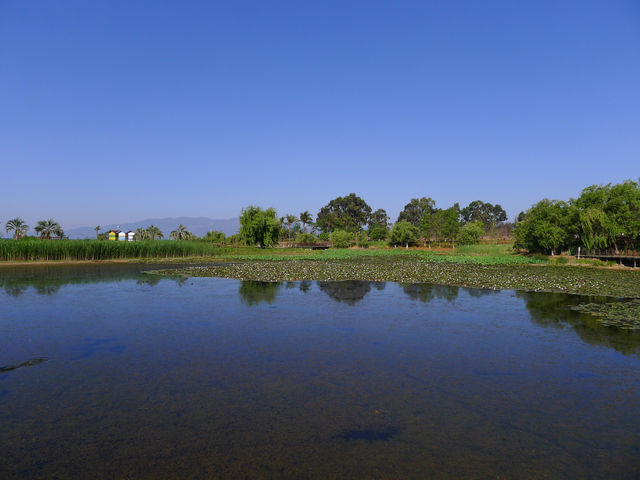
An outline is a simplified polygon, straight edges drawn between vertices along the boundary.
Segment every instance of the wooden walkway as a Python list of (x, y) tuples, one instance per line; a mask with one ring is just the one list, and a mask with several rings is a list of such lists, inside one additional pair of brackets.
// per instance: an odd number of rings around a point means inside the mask
[(621, 264), (632, 264), (635, 269), (640, 263), (640, 252), (633, 250), (620, 250), (616, 251), (612, 249), (608, 250), (598, 250), (579, 252), (576, 258), (593, 258), (607, 261), (611, 260), (616, 261)]

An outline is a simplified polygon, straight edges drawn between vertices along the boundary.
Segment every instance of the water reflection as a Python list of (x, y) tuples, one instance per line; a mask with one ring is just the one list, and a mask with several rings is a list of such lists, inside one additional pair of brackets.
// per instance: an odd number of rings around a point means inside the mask
[(370, 292), (373, 282), (355, 280), (351, 281), (342, 281), (338, 282), (322, 281), (317, 282), (319, 289), (330, 297), (338, 302), (342, 302), (352, 306), (356, 304), (360, 301)]
[(62, 286), (82, 284), (118, 282), (122, 281), (135, 280), (138, 285), (155, 286), (164, 279), (169, 278), (180, 285), (187, 281), (187, 278), (182, 276), (166, 277), (144, 274), (145, 270), (165, 268), (177, 268), (177, 265), (157, 265), (149, 266), (137, 264), (90, 264), (56, 265), (46, 264), (48, 265), (6, 266), (0, 267), (0, 287), (8, 295), (12, 297), (20, 297), (31, 288), (39, 295), (51, 296), (57, 294)]
[(569, 327), (573, 329), (583, 341), (591, 345), (599, 345), (608, 347), (625, 354), (640, 355), (640, 332), (602, 325), (591, 315), (574, 311), (570, 307), (586, 303), (601, 303), (610, 302), (611, 298), (603, 297), (590, 297), (570, 295), (558, 293), (544, 293), (516, 292), (517, 297), (523, 299), (533, 322), (541, 326), (561, 329)]
[(427, 303), (437, 298), (452, 302), (458, 297), (460, 287), (454, 286), (437, 285), (422, 283), (415, 283), (413, 284), (400, 284), (404, 292), (410, 299), (415, 301), (418, 300), (422, 302)]
[(268, 304), (273, 303), (282, 284), (281, 282), (244, 281), (241, 281), (238, 291), (242, 302), (250, 306), (254, 306), (264, 302)]

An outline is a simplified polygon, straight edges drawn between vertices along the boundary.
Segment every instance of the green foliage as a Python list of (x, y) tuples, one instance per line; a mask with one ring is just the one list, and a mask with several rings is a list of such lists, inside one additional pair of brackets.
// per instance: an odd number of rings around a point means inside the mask
[(52, 219), (46, 220), (40, 220), (37, 225), (34, 229), (39, 235), (41, 239), (50, 239), (53, 237), (64, 237), (64, 233), (61, 227), (57, 222)]
[(369, 227), (368, 232), (369, 238), (374, 241), (378, 241), (386, 239), (389, 233), (388, 227), (378, 224), (374, 224)]
[(302, 224), (302, 229), (303, 233), (306, 233), (306, 225), (310, 224), (313, 222), (313, 218), (311, 214), (307, 211), (305, 211), (300, 213), (299, 219)]
[(344, 197), (338, 197), (332, 200), (318, 212), (315, 226), (323, 232), (332, 232), (339, 229), (354, 232), (361, 230), (363, 226), (368, 224), (371, 213), (371, 207), (361, 198), (352, 193)]
[(395, 224), (391, 231), (389, 243), (392, 245), (403, 245), (407, 246), (414, 245), (419, 241), (419, 229), (409, 222), (405, 221), (400, 221)]
[(322, 232), (324, 233), (321, 233), (317, 236), (318, 240), (323, 241), (329, 241), (330, 239), (330, 233), (326, 232)]
[(220, 245), (225, 243), (225, 236), (224, 232), (211, 230), (207, 232), (203, 238), (204, 241), (211, 242), (211, 243)]
[(131, 242), (100, 240), (57, 240), (47, 241), (39, 239), (30, 238), (28, 239), (0, 241), (0, 260), (9, 261), (75, 260), (100, 260), (146, 258), (169, 258), (207, 256), (215, 255), (221, 253), (219, 249), (208, 243), (192, 241), (171, 242), (167, 241), (151, 241), (151, 240)]
[(458, 234), (457, 240), (460, 245), (470, 245), (478, 243), (479, 239), (484, 235), (485, 231), (482, 222), (478, 221), (474, 221), (466, 224), (462, 226)]
[(276, 211), (271, 207), (263, 211), (260, 207), (250, 206), (242, 211), (240, 218), (240, 235), (245, 244), (250, 245), (258, 245), (261, 247), (271, 246), (277, 243), (280, 233), (280, 223), (278, 219)]
[(181, 223), (175, 230), (170, 233), (170, 238), (174, 240), (191, 240), (195, 238), (192, 232), (188, 231), (186, 227)]
[(569, 206), (566, 202), (543, 199), (526, 212), (524, 220), (518, 223), (514, 228), (515, 248), (523, 248), (530, 252), (548, 253), (559, 252), (568, 246), (569, 236), (568, 232), (569, 216)]
[(295, 241), (296, 244), (305, 245), (312, 245), (316, 243), (317, 241), (316, 237), (313, 234), (301, 232), (296, 236)]
[(369, 240), (366, 232), (362, 231), (361, 233), (360, 231), (356, 237), (356, 245), (359, 247), (364, 248), (368, 248), (369, 246)]
[(485, 229), (487, 230), (495, 226), (499, 223), (507, 220), (507, 215), (503, 208), (498, 204), (494, 205), (477, 200), (471, 203), (460, 211), (460, 215), (463, 223), (481, 222)]
[(435, 201), (429, 197), (423, 197), (419, 199), (414, 198), (407, 204), (399, 215), (397, 222), (406, 221), (415, 226), (419, 226), (423, 216), (433, 214), (436, 210), (435, 205)]
[(330, 234), (331, 241), (333, 248), (347, 248), (352, 245), (354, 234), (350, 232), (343, 230), (335, 230)]
[(22, 218), (18, 217), (17, 218), (7, 221), (6, 226), (6, 233), (9, 233), (13, 231), (13, 238), (17, 240), (21, 239), (23, 237), (27, 234), (29, 226), (25, 222)]

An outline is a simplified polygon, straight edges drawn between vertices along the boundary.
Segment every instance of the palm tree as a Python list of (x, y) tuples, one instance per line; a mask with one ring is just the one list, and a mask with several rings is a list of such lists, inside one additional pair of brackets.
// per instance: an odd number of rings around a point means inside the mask
[(28, 231), (28, 226), (22, 218), (17, 217), (17, 218), (10, 220), (6, 223), (6, 232), (8, 233), (13, 230), (13, 238), (17, 240), (23, 237)]
[(191, 239), (193, 238), (193, 234), (189, 231), (187, 229), (183, 224), (181, 224), (177, 227), (178, 228), (170, 233), (170, 238), (176, 240), (186, 240)]
[(303, 232), (306, 233), (306, 225), (311, 223), (312, 221), (312, 215), (307, 211), (300, 213), (300, 217), (299, 218), (302, 224), (303, 228)]
[(136, 228), (135, 235), (138, 240), (144, 240), (148, 239), (149, 235), (147, 230), (141, 227), (137, 229)]
[(287, 214), (285, 218), (285, 223), (287, 224), (289, 232), (289, 241), (291, 241), (291, 228), (293, 224), (298, 221), (297, 217), (296, 216), (291, 214)]
[(157, 238), (162, 239), (160, 238), (164, 238), (163, 232), (157, 227), (153, 225), (152, 225), (145, 230), (147, 230), (147, 234), (149, 239), (154, 240)]
[(96, 232), (96, 239), (100, 238), (99, 237), (99, 232), (101, 229), (101, 227), (99, 225), (94, 228), (94, 229)]
[(33, 229), (40, 234), (40, 239), (50, 239), (52, 235), (63, 237), (64, 233), (60, 225), (52, 219), (42, 220), (38, 221), (38, 225)]

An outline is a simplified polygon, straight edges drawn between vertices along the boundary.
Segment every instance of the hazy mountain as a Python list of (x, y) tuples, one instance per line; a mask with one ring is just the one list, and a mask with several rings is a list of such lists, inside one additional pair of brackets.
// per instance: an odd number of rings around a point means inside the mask
[[(176, 229), (179, 224), (184, 224), (188, 230), (198, 236), (202, 236), (208, 231), (213, 230), (222, 231), (227, 235), (231, 235), (237, 233), (240, 227), (239, 218), (223, 219), (212, 219), (204, 217), (176, 217), (174, 218), (161, 218), (147, 219), (135, 222), (118, 224), (102, 225), (100, 232), (103, 233), (109, 230), (118, 228), (125, 231), (132, 230), (139, 228), (145, 228), (151, 225), (158, 227), (164, 234), (165, 238), (168, 238), (171, 231)], [(79, 227), (64, 232), (72, 239), (76, 238), (95, 238), (96, 234), (94, 227)]]

